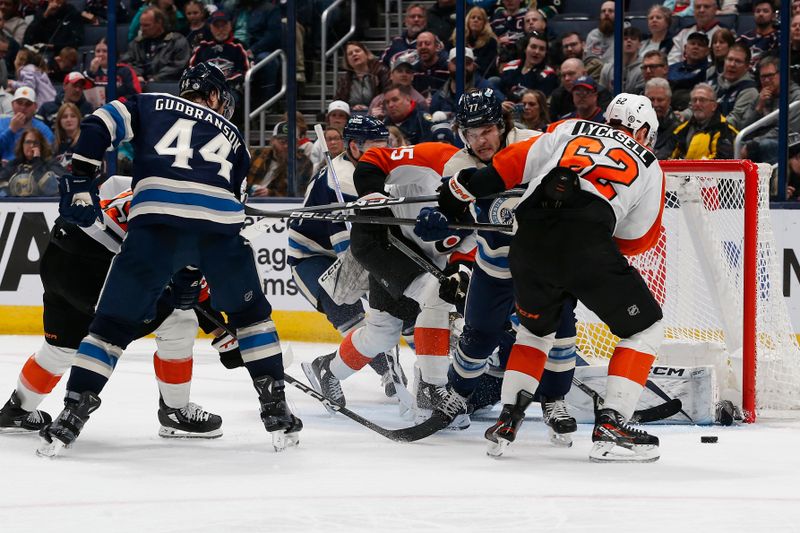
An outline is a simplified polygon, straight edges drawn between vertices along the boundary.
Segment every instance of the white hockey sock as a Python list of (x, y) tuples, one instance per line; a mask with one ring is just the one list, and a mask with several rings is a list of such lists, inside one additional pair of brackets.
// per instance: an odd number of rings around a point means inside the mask
[(41, 348), (27, 360), (20, 373), (17, 382), (17, 395), (21, 403), (20, 407), (27, 411), (34, 411), (52, 390), (66, 371), (72, 365), (76, 351), (75, 349), (52, 346), (45, 341)]
[(631, 418), (643, 389), (643, 386), (625, 377), (610, 375), (607, 379), (606, 397), (603, 408), (613, 409), (618, 412), (627, 420)]

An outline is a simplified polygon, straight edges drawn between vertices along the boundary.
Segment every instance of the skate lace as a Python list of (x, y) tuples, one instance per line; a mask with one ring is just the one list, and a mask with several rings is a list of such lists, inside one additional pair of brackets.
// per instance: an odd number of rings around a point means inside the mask
[(460, 414), (466, 412), (466, 404), (463, 398), (456, 392), (449, 390), (446, 387), (442, 386), (437, 388), (437, 394), (441, 399), (441, 403), (436, 407), (440, 410), (452, 418)]
[(545, 413), (548, 420), (560, 420), (570, 418), (570, 414), (567, 410), (565, 400), (555, 400), (557, 401), (549, 402), (545, 403)]
[(39, 424), (44, 422), (44, 418), (40, 410), (34, 410), (29, 413), (27, 417), (27, 421), (35, 424)]
[(201, 406), (190, 402), (185, 407), (180, 409), (181, 414), (190, 421), (195, 422), (206, 422), (211, 414), (203, 410)]

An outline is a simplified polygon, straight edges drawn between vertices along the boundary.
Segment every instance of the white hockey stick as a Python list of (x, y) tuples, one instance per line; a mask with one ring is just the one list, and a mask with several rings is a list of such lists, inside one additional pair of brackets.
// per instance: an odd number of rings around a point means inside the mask
[[(339, 180), (337, 175), (333, 167), (332, 159), (324, 135), (324, 130), (320, 124), (317, 124), (313, 127), (319, 141), (321, 142), (326, 160), (328, 173), (332, 176), (335, 188), (336, 199), (341, 203), (344, 203), (344, 200)], [(348, 231), (351, 230), (351, 222), (345, 222), (345, 226), (347, 227)]]

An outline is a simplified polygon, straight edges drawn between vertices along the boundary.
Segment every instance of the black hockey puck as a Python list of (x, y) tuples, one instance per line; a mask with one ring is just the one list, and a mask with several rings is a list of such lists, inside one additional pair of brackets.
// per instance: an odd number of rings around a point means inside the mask
[(718, 437), (716, 436), (701, 436), (700, 440), (702, 444), (703, 443), (717, 443), (718, 441)]

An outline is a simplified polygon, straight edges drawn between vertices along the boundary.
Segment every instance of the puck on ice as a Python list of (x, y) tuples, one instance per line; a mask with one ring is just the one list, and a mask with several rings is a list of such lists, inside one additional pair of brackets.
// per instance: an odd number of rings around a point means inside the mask
[(702, 444), (703, 443), (717, 443), (718, 441), (718, 437), (716, 436), (701, 436), (700, 440)]

